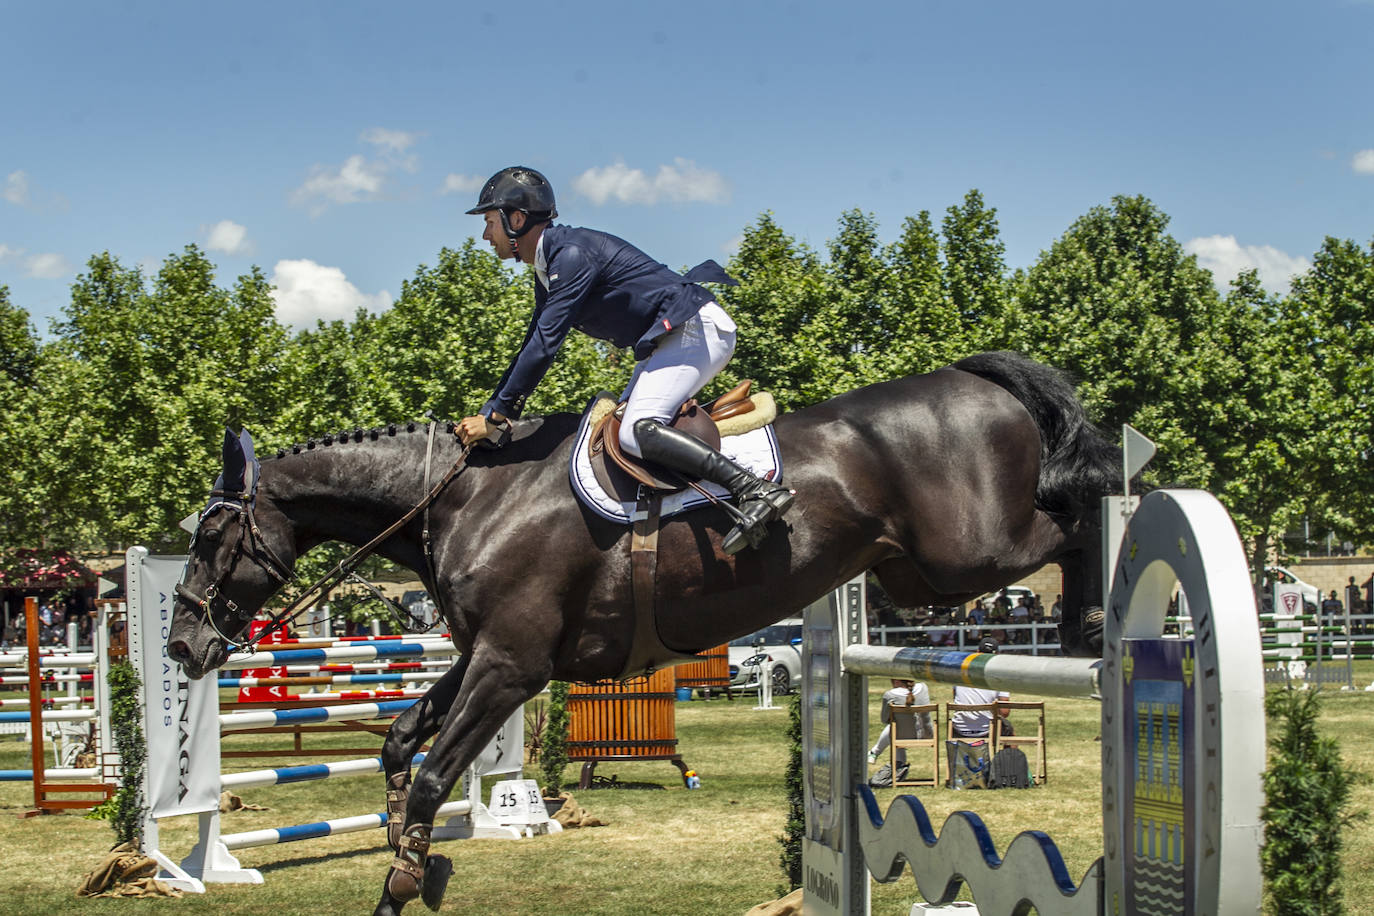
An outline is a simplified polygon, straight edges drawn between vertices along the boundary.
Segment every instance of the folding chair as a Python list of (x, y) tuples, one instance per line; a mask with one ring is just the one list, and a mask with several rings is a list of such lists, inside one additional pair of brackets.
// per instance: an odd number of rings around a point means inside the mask
[[(888, 707), (892, 731), (889, 749), (889, 764), (893, 777), (893, 786), (938, 786), (940, 777), (939, 704), (932, 704), (906, 706), (894, 705)], [(906, 779), (898, 779), (898, 749), (920, 749), (929, 748), (932, 763), (929, 776), (913, 776), (915, 761), (919, 754), (907, 753), (908, 774)]]

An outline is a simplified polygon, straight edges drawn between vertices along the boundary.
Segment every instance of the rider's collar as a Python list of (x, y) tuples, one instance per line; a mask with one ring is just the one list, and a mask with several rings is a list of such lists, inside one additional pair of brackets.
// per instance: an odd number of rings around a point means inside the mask
[(547, 272), (548, 264), (543, 245), (545, 233), (541, 232), (536, 243), (533, 265), (537, 278), (547, 291), (550, 285), (550, 279)]

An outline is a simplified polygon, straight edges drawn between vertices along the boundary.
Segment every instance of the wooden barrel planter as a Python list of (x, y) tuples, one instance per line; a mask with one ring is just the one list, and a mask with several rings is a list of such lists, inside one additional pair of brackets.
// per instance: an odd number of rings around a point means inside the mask
[(569, 761), (583, 761), (579, 788), (590, 788), (596, 763), (603, 761), (669, 760), (682, 772), (685, 785), (688, 769), (677, 750), (675, 714), (675, 673), (669, 667), (644, 678), (570, 685), (568, 701), (569, 725), (567, 746)]
[(728, 643), (698, 653), (699, 661), (680, 665), (675, 668), (677, 675), (677, 686), (710, 691), (720, 690), (732, 699), (729, 689), (730, 680), (728, 656)]

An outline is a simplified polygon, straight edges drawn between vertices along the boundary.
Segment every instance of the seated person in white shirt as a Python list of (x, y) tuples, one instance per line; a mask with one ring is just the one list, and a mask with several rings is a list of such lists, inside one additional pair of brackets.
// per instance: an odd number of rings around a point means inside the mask
[[(869, 763), (876, 762), (880, 754), (889, 747), (892, 735), (892, 706), (919, 706), (929, 704), (930, 700), (927, 686), (923, 683), (905, 679), (891, 679), (892, 688), (883, 694), (880, 712), (880, 719), (884, 726), (877, 741), (869, 751)], [(917, 716), (917, 733), (915, 737), (922, 738), (933, 737), (933, 727), (929, 713), (924, 713)], [(906, 753), (904, 748), (897, 748), (897, 760), (899, 768), (906, 764)]]
[[(959, 737), (989, 737), (992, 717), (985, 711), (961, 711), (950, 714), (954, 734)], [(953, 700), (954, 704), (973, 705), (991, 704), (998, 700), (1011, 699), (1008, 692), (958, 685), (953, 688)], [(978, 652), (995, 653), (999, 647), (997, 640), (989, 636), (980, 641)], [(1010, 735), (1014, 733), (1010, 722), (1004, 720), (1010, 710), (999, 710), (999, 715), (1004, 718), (1000, 729), (1003, 734)]]

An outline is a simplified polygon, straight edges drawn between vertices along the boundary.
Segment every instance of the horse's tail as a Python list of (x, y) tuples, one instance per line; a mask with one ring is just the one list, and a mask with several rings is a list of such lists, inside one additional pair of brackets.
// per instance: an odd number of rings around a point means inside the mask
[(1003, 387), (1027, 408), (1041, 433), (1041, 471), (1036, 496), (1036, 505), (1048, 512), (1080, 518), (1086, 513), (1096, 513), (1101, 496), (1121, 492), (1121, 450), (1088, 421), (1085, 411), (1066, 373), (1009, 350), (972, 355), (954, 363), (952, 367), (978, 376)]

